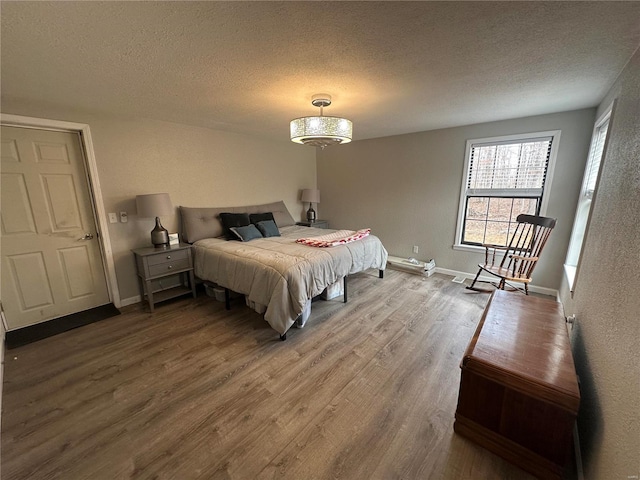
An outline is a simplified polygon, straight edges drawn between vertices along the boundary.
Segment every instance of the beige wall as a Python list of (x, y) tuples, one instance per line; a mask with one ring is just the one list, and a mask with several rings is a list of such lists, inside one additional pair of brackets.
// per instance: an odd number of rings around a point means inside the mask
[[(283, 200), (296, 220), (304, 214), (304, 206), (299, 201), (300, 189), (316, 187), (316, 165), (314, 149), (293, 144), (287, 138), (287, 125), (283, 126), (283, 142), (274, 142), (257, 138), (196, 127), (136, 118), (114, 117), (92, 113), (70, 111), (22, 102), (12, 102), (4, 100), (1, 112), (6, 113), (90, 124), (104, 205), (106, 212), (126, 211), (130, 214), (128, 223), (109, 224), (109, 230), (121, 299), (126, 300), (139, 295), (134, 262), (130, 249), (150, 245), (150, 232), (154, 225), (153, 219), (137, 219), (135, 207), (136, 194), (163, 192), (169, 193), (174, 206), (182, 205), (196, 207), (245, 205)], [(179, 226), (178, 212), (172, 217), (162, 217), (162, 223), (171, 232), (176, 232)]]
[(601, 178), (593, 205), (591, 222), (586, 238), (573, 299), (564, 280), (560, 296), (567, 315), (576, 314), (577, 319), (572, 333), (576, 366), (581, 382), (582, 403), (579, 418), (579, 424), (586, 479), (636, 479), (640, 472), (640, 293), (640, 49), (634, 56), (598, 109), (601, 114), (617, 97), (617, 105), (610, 124), (609, 142), (603, 159)]
[[(402, 257), (415, 256), (422, 259), (435, 258), (438, 267), (475, 274), (484, 254), (453, 249), (464, 162), (466, 140), (470, 139), (539, 131), (562, 130), (557, 160), (549, 195), (548, 215), (558, 218), (558, 223), (534, 275), (534, 285), (558, 290), (589, 143), (594, 120), (595, 108), (576, 111), (361, 141), (325, 150), (318, 154), (318, 186), (321, 191), (321, 202), (318, 210), (320, 218), (329, 220), (331, 227), (340, 228), (370, 227), (379, 236), (390, 253)], [(420, 246), (418, 255), (412, 253), (412, 245)]]

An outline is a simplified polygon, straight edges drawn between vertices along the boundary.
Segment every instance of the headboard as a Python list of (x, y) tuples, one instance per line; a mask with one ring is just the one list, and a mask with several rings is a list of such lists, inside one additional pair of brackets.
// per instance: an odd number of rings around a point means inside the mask
[(234, 207), (199, 208), (179, 206), (182, 226), (182, 241), (189, 243), (193, 243), (201, 239), (206, 238), (219, 237), (223, 236), (223, 227), (218, 215), (223, 212), (240, 213), (261, 213), (272, 212), (276, 223), (278, 227), (282, 227), (294, 225), (295, 221), (287, 209), (283, 201), (266, 204)]

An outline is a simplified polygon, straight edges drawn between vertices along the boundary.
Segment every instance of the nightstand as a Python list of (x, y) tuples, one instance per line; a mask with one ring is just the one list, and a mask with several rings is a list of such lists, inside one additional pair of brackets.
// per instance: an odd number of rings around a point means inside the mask
[(310, 227), (326, 229), (330, 228), (329, 227), (329, 222), (325, 220), (316, 220), (315, 222), (311, 222), (305, 221), (297, 222), (296, 225)]
[(182, 243), (163, 247), (149, 247), (132, 250), (136, 259), (137, 273), (141, 288), (143, 302), (145, 295), (152, 313), (155, 303), (191, 293), (195, 299), (196, 294), (191, 245)]

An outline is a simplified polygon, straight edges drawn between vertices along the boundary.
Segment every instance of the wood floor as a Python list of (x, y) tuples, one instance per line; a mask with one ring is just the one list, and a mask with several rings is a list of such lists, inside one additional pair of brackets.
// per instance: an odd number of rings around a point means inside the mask
[(152, 315), (139, 304), (124, 309), (122, 315), (6, 352), (2, 422), (2, 473), (4, 479), (305, 479), (528, 479), (533, 477), (452, 432), (460, 375), (459, 363), (481, 315), (489, 294), (468, 291), (443, 274), (427, 278), (388, 269), (383, 280), (373, 270), (350, 277), (348, 304), (339, 299), (315, 302), (305, 329), (291, 329), (284, 343), (260, 316), (236, 300), (231, 311), (205, 295), (160, 304)]

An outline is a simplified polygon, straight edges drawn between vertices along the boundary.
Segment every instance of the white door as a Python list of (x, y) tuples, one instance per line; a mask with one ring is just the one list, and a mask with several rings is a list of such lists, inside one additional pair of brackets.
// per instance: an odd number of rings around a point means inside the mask
[(1, 126), (1, 169), (0, 202), (1, 232), (0, 240), (1, 274), (0, 296), (9, 331), (109, 303), (109, 294), (97, 234), (79, 135), (75, 133)]

